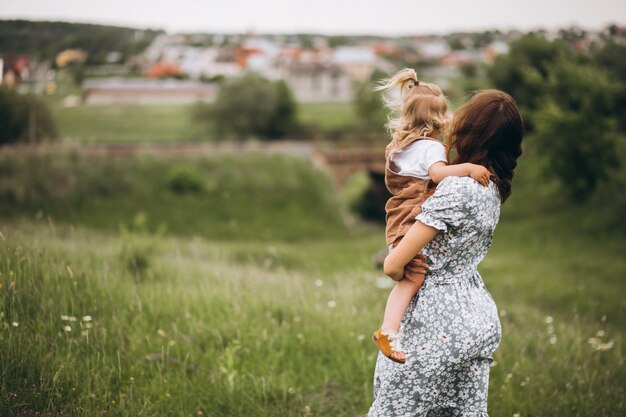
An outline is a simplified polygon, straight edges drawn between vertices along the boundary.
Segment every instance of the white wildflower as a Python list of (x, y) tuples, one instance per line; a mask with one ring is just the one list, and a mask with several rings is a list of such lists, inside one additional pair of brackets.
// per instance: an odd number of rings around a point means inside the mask
[(550, 344), (555, 345), (557, 343), (557, 339), (556, 335), (552, 335), (551, 337), (550, 335), (549, 342)]
[(61, 320), (66, 321), (70, 320), (69, 319), (69, 316), (65, 315), (61, 315)]
[(14, 327), (18, 327), (19, 325), (19, 323), (15, 321), (13, 323), (12, 321), (12, 326)]
[(322, 285), (324, 284), (322, 280), (318, 279), (315, 280), (315, 285), (318, 287), (324, 286)]
[(553, 323), (553, 317), (551, 316), (546, 316), (545, 318), (545, 322), (546, 324), (550, 324)]
[(614, 340), (610, 340), (604, 343), (601, 339), (594, 337), (588, 339), (588, 342), (591, 346), (593, 350), (598, 351), (606, 351), (612, 349), (614, 346)]
[(92, 321), (92, 316), (88, 315), (86, 315), (82, 317), (82, 320), (86, 322), (88, 322)]
[(365, 335), (361, 334), (357, 336), (357, 340), (359, 341), (363, 341), (365, 339)]
[(604, 330), (598, 330), (596, 334), (596, 337), (600, 337), (598, 338), (604, 337), (606, 333), (605, 332)]
[(165, 337), (166, 335), (165, 331), (161, 329), (158, 329), (157, 332), (158, 335), (162, 337)]
[(69, 326), (68, 325), (64, 326), (63, 330), (66, 332), (71, 332), (72, 330), (73, 329)]
[(328, 302), (327, 305), (329, 308), (333, 308), (336, 307), (337, 303), (333, 300), (332, 300)]

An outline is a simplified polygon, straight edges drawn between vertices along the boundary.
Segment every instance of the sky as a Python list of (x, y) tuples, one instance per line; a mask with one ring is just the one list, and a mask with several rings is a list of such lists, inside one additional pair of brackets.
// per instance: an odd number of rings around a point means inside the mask
[(588, 29), (600, 29), (611, 23), (626, 25), (626, 0), (385, 0), (381, 1), (363, 0), (180, 0), (173, 1), (137, 0), (0, 0), (0, 19), (53, 20), (105, 24), (143, 28), (163, 29), (171, 33), (182, 32), (241, 33), (250, 31), (260, 33), (378, 34), (383, 35), (440, 34), (455, 31), (476, 31), (496, 29), (516, 29), (524, 31), (538, 29), (554, 29), (575, 25)]

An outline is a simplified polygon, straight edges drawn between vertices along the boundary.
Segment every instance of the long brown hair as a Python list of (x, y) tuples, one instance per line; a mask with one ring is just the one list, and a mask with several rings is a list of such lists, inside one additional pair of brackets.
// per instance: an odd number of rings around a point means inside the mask
[(457, 155), (452, 164), (457, 164), (466, 162), (483, 165), (489, 169), (495, 177), (495, 181), (498, 187), (502, 203), (511, 195), (511, 183), (517, 163), (517, 159), (522, 153), (522, 141), (524, 134), (524, 124), (517, 105), (511, 96), (499, 90), (492, 89), (479, 92), (457, 111), (452, 122), (448, 138), (448, 145), (451, 150), (455, 150)]

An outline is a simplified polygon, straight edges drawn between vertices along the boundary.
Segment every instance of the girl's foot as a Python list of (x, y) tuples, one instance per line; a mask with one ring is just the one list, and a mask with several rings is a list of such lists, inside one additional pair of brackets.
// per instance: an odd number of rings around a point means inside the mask
[(382, 353), (387, 357), (393, 361), (402, 364), (406, 362), (406, 356), (401, 347), (399, 341), (399, 334), (389, 330), (378, 329), (373, 335), (372, 338)]

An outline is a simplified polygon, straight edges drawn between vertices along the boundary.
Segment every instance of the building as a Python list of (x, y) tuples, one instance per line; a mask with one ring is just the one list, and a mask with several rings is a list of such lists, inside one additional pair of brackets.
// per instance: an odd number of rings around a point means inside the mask
[(86, 81), (84, 85), (84, 102), (88, 105), (121, 104), (189, 104), (198, 101), (209, 102), (214, 100), (217, 94), (217, 87), (212, 84), (205, 84), (194, 81), (169, 79), (165, 80), (151, 79), (137, 79), (109, 78), (111, 79), (92, 80)]

